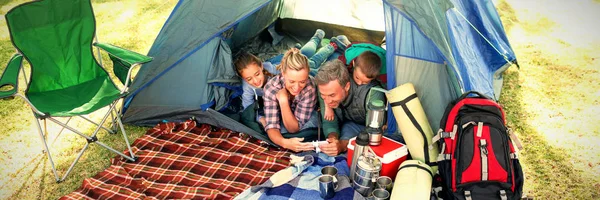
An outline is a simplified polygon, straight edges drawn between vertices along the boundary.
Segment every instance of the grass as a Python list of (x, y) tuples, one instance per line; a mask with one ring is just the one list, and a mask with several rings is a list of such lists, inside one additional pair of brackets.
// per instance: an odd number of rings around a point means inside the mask
[[(83, 179), (90, 177), (103, 170), (110, 165), (110, 161), (116, 154), (96, 145), (91, 145), (64, 183), (56, 184), (46, 155), (42, 153), (42, 144), (30, 110), (22, 99), (16, 98), (11, 100), (0, 100), (0, 162), (2, 166), (0, 170), (0, 199), (56, 199), (73, 191), (81, 186)], [(109, 43), (138, 52), (146, 54), (164, 22), (177, 2), (176, 0), (123, 1), (107, 0), (94, 0), (93, 5), (97, 23), (97, 33), (99, 41)], [(47, 136), (52, 154), (60, 175), (64, 174), (85, 143), (84, 139), (68, 131), (64, 131), (56, 140), (59, 127), (52, 122), (48, 122), (49, 135)], [(19, 0), (1, 0), (0, 5), (0, 64), (0, 71), (4, 69), (7, 62), (15, 51), (11, 43), (3, 14), (15, 6), (27, 1)], [(99, 132), (98, 137), (101, 141), (118, 150), (127, 149), (121, 135), (110, 135), (105, 132)], [(145, 132), (146, 127), (125, 126), (131, 143)], [(80, 119), (73, 119), (69, 124), (74, 125), (87, 133), (93, 132), (94, 126)], [(96, 112), (89, 116), (100, 121), (102, 112)], [(23, 92), (25, 83), (21, 75), (19, 91)], [(110, 63), (105, 53), (103, 63)], [(108, 65), (107, 70), (111, 70), (112, 65)], [(28, 74), (29, 65), (25, 65)]]
[[(505, 83), (500, 101), (505, 108), (510, 126), (516, 130), (526, 148), (519, 153), (526, 176), (525, 194), (540, 199), (600, 199), (600, 157), (597, 145), (600, 141), (600, 126), (597, 115), (600, 111), (600, 42), (594, 35), (596, 12), (600, 6), (600, 1), (596, 0), (566, 2), (555, 4), (539, 1), (499, 0), (496, 5), (521, 68), (512, 67), (505, 74)], [(77, 189), (84, 179), (92, 176), (109, 166), (109, 159), (116, 155), (92, 144), (66, 181), (55, 185), (48, 160), (42, 152), (41, 142), (29, 108), (21, 99), (0, 100), (0, 182), (0, 199), (56, 199)], [(175, 0), (150, 0), (146, 1), (124, 0), (94, 0), (93, 4), (97, 21), (99, 41), (107, 42), (145, 54), (175, 4)], [(52, 145), (51, 149), (60, 172), (64, 172), (85, 142), (74, 134), (65, 130), (54, 143), (59, 128), (48, 122), (50, 133), (48, 137)], [(3, 16), (0, 20), (0, 71), (4, 69), (7, 61), (14, 52)], [(99, 138), (116, 149), (126, 149), (120, 135), (110, 135), (100, 132)], [(0, 0), (0, 14), (4, 15), (9, 9), (25, 1), (21, 0)], [(126, 126), (131, 141), (145, 133), (144, 127)], [(94, 128), (80, 119), (69, 123), (91, 132)], [(97, 119), (99, 114), (94, 113), (90, 116)], [(22, 79), (19, 85), (25, 85)]]
[(518, 132), (525, 147), (521, 154), (521, 161), (525, 169), (526, 179), (525, 194), (544, 199), (600, 199), (600, 157), (597, 145), (600, 140), (600, 126), (597, 115), (600, 110), (600, 70), (599, 55), (600, 39), (577, 34), (581, 27), (594, 26), (592, 20), (568, 21), (572, 24), (563, 23), (563, 18), (581, 19), (591, 11), (600, 10), (600, 4), (589, 1), (575, 1), (558, 5), (539, 6), (543, 2), (525, 1), (499, 1), (497, 8), (507, 31), (508, 37), (519, 60), (520, 69), (510, 68), (505, 75), (505, 83), (500, 101), (505, 108), (510, 125)]

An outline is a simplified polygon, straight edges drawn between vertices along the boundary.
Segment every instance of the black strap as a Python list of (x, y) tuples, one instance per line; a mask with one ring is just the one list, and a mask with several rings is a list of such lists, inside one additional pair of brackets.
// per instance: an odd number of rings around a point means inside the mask
[(408, 164), (406, 165), (405, 165), (399, 168), (398, 171), (398, 172), (403, 169), (406, 168), (412, 167), (416, 167), (423, 170), (428, 172), (431, 176), (432, 178), (433, 176), (433, 172), (432, 174), (431, 170), (419, 165), (415, 164)]
[(416, 93), (413, 94), (407, 97), (403, 100), (396, 102), (390, 103), (391, 106), (394, 107), (403, 105), (414, 99), (418, 97)]
[(430, 160), (429, 156), (428, 147), (428, 141), (423, 129), (417, 121), (413, 114), (411, 113), (406, 104), (410, 101), (417, 98), (417, 94), (415, 93), (398, 102), (394, 102), (390, 104), (392, 107), (401, 106), (408, 117), (415, 127), (418, 129), (422, 136), (425, 144), (423, 148), (424, 148), (424, 159), (426, 164), (431, 165), (429, 160)]

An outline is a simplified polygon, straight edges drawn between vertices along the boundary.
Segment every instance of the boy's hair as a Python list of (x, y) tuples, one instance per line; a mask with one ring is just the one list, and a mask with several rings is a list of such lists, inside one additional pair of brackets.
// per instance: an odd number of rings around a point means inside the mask
[(245, 69), (248, 65), (253, 64), (257, 64), (255, 65), (261, 66), (262, 63), (260, 59), (254, 55), (244, 51), (243, 53), (242, 51), (234, 62), (234, 66), (237, 73), (241, 76), (241, 71)]
[(308, 58), (304, 55), (297, 49), (295, 48), (291, 48), (293, 49), (288, 50), (284, 55), (279, 66), (277, 66), (277, 70), (278, 70), (284, 73), (289, 69), (297, 71), (299, 71), (303, 69), (306, 69), (310, 71), (309, 67)]
[(332, 81), (337, 80), (339, 84), (343, 87), (350, 81), (350, 76), (346, 67), (340, 60), (335, 59), (335, 60), (325, 62), (320, 68), (315, 78), (315, 83), (318, 85), (324, 85)]
[(356, 68), (360, 68), (361, 72), (368, 78), (372, 79), (377, 77), (380, 74), (381, 64), (382, 63), (380, 57), (374, 53), (370, 51), (366, 51), (362, 53), (355, 59), (354, 67)]

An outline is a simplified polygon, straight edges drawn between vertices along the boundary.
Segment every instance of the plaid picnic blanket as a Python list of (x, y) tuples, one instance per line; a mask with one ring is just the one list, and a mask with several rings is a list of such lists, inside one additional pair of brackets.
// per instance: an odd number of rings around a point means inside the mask
[(189, 120), (182, 123), (162, 123), (157, 125), (133, 143), (132, 147), (138, 160), (132, 163), (118, 157), (112, 158), (112, 165), (92, 178), (85, 179), (79, 189), (60, 199), (232, 199), (250, 186), (262, 184), (276, 172), (289, 166), (289, 152), (269, 147), (266, 143), (243, 134), (220, 128), (216, 128), (206, 124), (197, 125), (195, 121)]

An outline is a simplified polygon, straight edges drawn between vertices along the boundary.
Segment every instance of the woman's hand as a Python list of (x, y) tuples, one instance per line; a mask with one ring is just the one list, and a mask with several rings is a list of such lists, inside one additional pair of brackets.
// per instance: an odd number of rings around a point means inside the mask
[(292, 151), (297, 152), (305, 151), (314, 150), (314, 146), (310, 143), (303, 143), (304, 138), (290, 138), (288, 139), (284, 139), (284, 145), (282, 145), (283, 147)]
[(289, 101), (289, 92), (288, 94), (287, 89), (283, 88), (276, 94), (276, 97), (280, 103), (281, 104), (283, 102), (288, 103)]

